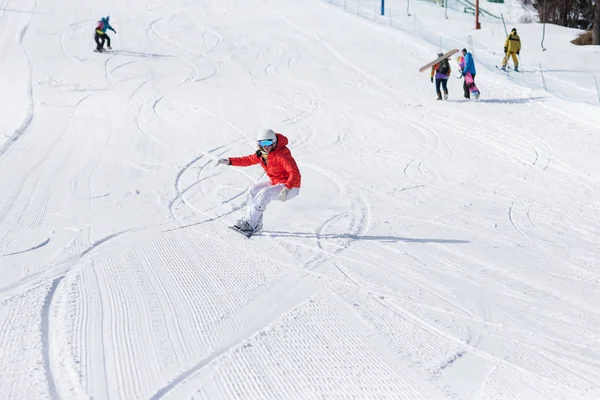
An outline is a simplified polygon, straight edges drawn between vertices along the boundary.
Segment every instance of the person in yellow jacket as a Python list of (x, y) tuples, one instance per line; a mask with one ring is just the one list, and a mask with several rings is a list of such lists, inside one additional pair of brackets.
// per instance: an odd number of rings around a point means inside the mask
[(520, 54), (521, 44), (516, 28), (513, 28), (510, 33), (507, 37), (504, 44), (504, 50), (505, 56), (502, 62), (502, 70), (506, 71), (506, 67), (510, 56), (512, 56), (515, 71), (518, 72), (518, 64), (519, 64), (517, 56)]

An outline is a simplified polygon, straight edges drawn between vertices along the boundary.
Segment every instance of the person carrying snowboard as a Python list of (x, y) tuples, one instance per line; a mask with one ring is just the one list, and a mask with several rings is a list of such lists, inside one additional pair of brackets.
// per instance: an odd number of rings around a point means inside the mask
[[(471, 89), (470, 91), (471, 84), (475, 86), (475, 79), (476, 71), (473, 58), (471, 53), (465, 48), (461, 50), (464, 58), (464, 66), (461, 71), (461, 77), (464, 76), (465, 78), (463, 85), (464, 97), (470, 100), (470, 95)], [(467, 74), (470, 74), (469, 83), (467, 83)], [(479, 98), (479, 91), (477, 91), (476, 97)]]
[(457, 61), (461, 74), (458, 78), (464, 78), (464, 82), (463, 86), (466, 86), (468, 90), (469, 98), (471, 93), (475, 96), (476, 99), (479, 99), (480, 94), (478, 89), (475, 84), (472, 76), (469, 72), (465, 72), (465, 58), (462, 56), (458, 56)]
[(287, 146), (288, 142), (287, 137), (268, 128), (257, 136), (257, 152), (244, 157), (235, 157), (219, 159), (217, 165), (247, 166), (260, 164), (270, 180), (252, 185), (248, 190), (245, 217), (237, 221), (234, 227), (246, 234), (251, 235), (262, 228), (263, 214), (268, 204), (273, 200), (278, 199), (284, 202), (298, 196), (301, 180), (301, 176), (296, 162)]
[[(437, 100), (442, 100), (442, 93), (440, 89), (440, 85), (442, 86), (444, 93), (443, 99), (446, 100), (448, 99), (448, 95), (447, 82), (451, 73), (450, 63), (448, 59), (444, 59), (437, 64), (433, 65), (431, 71), (431, 81), (433, 84), (435, 76), (435, 83), (437, 96)], [(445, 54), (441, 53), (437, 53), (437, 57), (441, 57)]]
[(117, 33), (109, 23), (110, 16), (102, 18), (98, 23), (95, 32), (94, 38), (97, 45), (96, 50), (98, 52), (104, 51), (103, 47), (106, 40), (108, 50), (112, 50), (111, 46), (111, 42), (110, 37), (105, 33), (108, 29), (112, 30), (115, 34)]
[(504, 44), (504, 50), (505, 56), (502, 62), (502, 70), (506, 72), (506, 67), (510, 56), (512, 56), (515, 71), (519, 73), (518, 64), (519, 64), (517, 56), (520, 54), (521, 44), (516, 28), (513, 28), (510, 33), (507, 37)]

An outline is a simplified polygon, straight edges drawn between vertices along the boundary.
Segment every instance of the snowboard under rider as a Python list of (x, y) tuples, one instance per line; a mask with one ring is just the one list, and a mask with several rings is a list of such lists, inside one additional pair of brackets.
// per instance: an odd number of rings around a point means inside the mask
[[(431, 82), (433, 83), (435, 77), (435, 84), (437, 96), (437, 100), (442, 100), (442, 93), (439, 86), (441, 86), (444, 92), (444, 100), (448, 100), (448, 94), (447, 83), (451, 73), (451, 68), (448, 59), (445, 59), (432, 66), (431, 73)], [(437, 57), (442, 57), (443, 53), (437, 53)]]
[(94, 39), (97, 45), (96, 50), (98, 52), (104, 51), (103, 47), (106, 40), (108, 50), (112, 50), (111, 46), (111, 42), (110, 38), (106, 33), (107, 30), (112, 30), (115, 34), (117, 33), (109, 23), (110, 16), (106, 16), (99, 21), (95, 31)]
[(519, 72), (518, 66), (519, 62), (517, 56), (520, 54), (521, 44), (516, 28), (513, 28), (510, 33), (507, 37), (504, 44), (504, 51), (505, 55), (502, 61), (502, 70), (506, 71), (507, 62), (511, 56), (514, 64), (514, 71)]
[(244, 157), (235, 157), (219, 159), (217, 165), (247, 166), (260, 164), (270, 180), (254, 184), (248, 188), (245, 217), (237, 221), (235, 227), (244, 232), (252, 234), (262, 228), (263, 213), (270, 201), (278, 199), (284, 202), (298, 196), (301, 180), (301, 176), (296, 162), (287, 146), (288, 142), (287, 137), (268, 128), (257, 136), (257, 142), (258, 148), (256, 152)]

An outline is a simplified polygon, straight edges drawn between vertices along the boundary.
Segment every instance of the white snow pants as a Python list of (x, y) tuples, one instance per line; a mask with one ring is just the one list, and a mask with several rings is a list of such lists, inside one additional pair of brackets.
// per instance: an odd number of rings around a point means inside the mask
[[(262, 222), (263, 213), (270, 202), (279, 198), (280, 191), (286, 186), (283, 184), (272, 185), (270, 181), (256, 183), (248, 189), (247, 196), (246, 216), (245, 219), (254, 229)], [(296, 197), (299, 193), (299, 188), (291, 188), (287, 195), (286, 201)]]

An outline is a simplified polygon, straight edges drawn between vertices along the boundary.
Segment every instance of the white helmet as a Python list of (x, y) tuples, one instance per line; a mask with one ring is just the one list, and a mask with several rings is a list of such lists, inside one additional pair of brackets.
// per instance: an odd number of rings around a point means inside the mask
[(272, 129), (266, 129), (257, 135), (257, 141), (259, 145), (259, 146), (262, 150), (263, 146), (259, 142), (266, 141), (272, 141), (273, 145), (277, 143), (277, 139), (276, 134)]
[(257, 138), (257, 141), (266, 140), (273, 140), (275, 143), (277, 139), (276, 137), (276, 133), (271, 129), (266, 129), (259, 134)]

